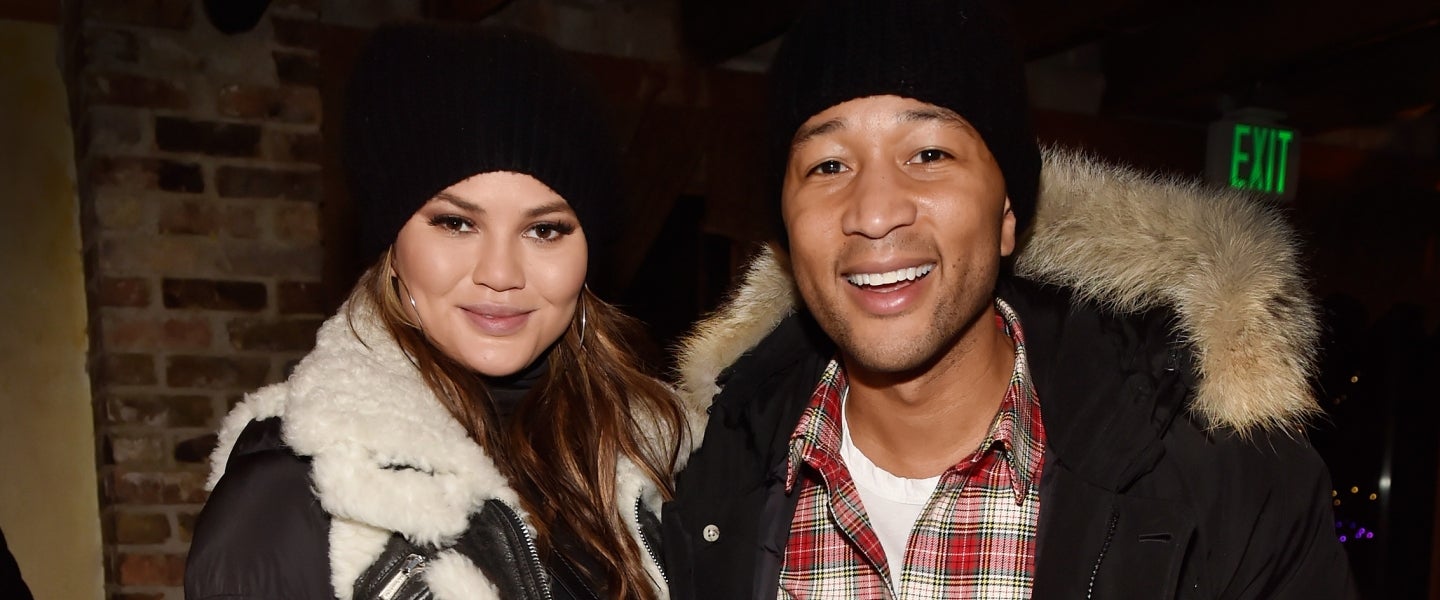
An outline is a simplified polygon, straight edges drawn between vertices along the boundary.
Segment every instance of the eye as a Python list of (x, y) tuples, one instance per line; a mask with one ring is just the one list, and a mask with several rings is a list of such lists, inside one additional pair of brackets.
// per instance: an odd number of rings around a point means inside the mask
[(954, 156), (943, 150), (932, 148), (928, 148), (920, 151), (909, 160), (908, 159), (907, 164), (917, 164), (930, 163), (952, 158)]
[(557, 241), (561, 238), (572, 233), (575, 229), (575, 225), (570, 223), (560, 222), (544, 222), (534, 224), (527, 229), (524, 235), (527, 237), (533, 238), (543, 242), (548, 242)]
[(842, 173), (849, 170), (844, 164), (836, 160), (827, 160), (815, 166), (809, 171), (808, 175), (833, 175)]
[(470, 220), (460, 216), (451, 214), (442, 214), (434, 216), (430, 221), (430, 224), (451, 233), (466, 233), (474, 231), (474, 223)]

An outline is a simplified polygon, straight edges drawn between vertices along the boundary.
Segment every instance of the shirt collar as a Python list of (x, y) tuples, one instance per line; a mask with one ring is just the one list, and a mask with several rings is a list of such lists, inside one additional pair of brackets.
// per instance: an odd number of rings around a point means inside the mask
[[(1008, 468), (1017, 503), (1023, 502), (1037, 481), (1042, 462), (1045, 437), (1038, 398), (1030, 378), (1024, 344), (1024, 335), (1018, 317), (1009, 305), (996, 298), (997, 324), (1014, 341), (1015, 351), (1014, 367), (1004, 398), (981, 449), (947, 471), (946, 475), (963, 470), (986, 452), (999, 450)], [(838, 358), (833, 358), (826, 367), (790, 439), (786, 483), (786, 493), (792, 492), (802, 465), (816, 465), (819, 460), (840, 461), (841, 427), (841, 399), (848, 389), (848, 380)]]

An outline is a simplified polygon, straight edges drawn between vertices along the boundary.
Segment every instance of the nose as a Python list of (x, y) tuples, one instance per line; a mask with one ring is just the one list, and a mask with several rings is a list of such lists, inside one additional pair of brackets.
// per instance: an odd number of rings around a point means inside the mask
[(523, 288), (525, 284), (523, 259), (518, 240), (503, 239), (503, 236), (492, 236), (483, 243), (475, 259), (475, 265), (472, 271), (472, 283), (483, 286), (498, 292)]
[(850, 187), (847, 205), (841, 224), (845, 235), (859, 235), (873, 239), (882, 239), (897, 229), (914, 224), (919, 213), (915, 194), (907, 186), (908, 179), (892, 166), (876, 166), (857, 173)]

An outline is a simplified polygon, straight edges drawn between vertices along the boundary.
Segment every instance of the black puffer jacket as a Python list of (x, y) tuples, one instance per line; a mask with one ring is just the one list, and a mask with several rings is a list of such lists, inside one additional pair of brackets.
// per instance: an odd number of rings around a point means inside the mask
[[(417, 546), (443, 548), (419, 575), (437, 600), (471, 600), (479, 598), (591, 598), (605, 594), (566, 572), (568, 565), (557, 557), (537, 555), (515, 492), (484, 453), (433, 396), (412, 365), (368, 310), (357, 307), (349, 319), (345, 309), (321, 326), (316, 346), (286, 382), (252, 393), (227, 416), (212, 463), (212, 493), (198, 520), (186, 568), (186, 597), (195, 600), (210, 598), (351, 598), (357, 582), (399, 536)], [(663, 594), (664, 583), (658, 562), (658, 493), (634, 465), (621, 458), (615, 488), (637, 544), (656, 553), (645, 567)]]
[[(1052, 152), (1047, 158), (1037, 222), (1016, 270), (1044, 284), (1017, 277), (1003, 279), (995, 293), (1014, 308), (1020, 319), (1048, 438), (1041, 492), (1034, 598), (1346, 598), (1355, 596), (1345, 555), (1334, 534), (1327, 469), (1305, 440), (1303, 419), (1313, 408), (1307, 380), (1315, 328), (1313, 312), (1296, 270), (1288, 233), (1278, 221), (1241, 199), (1214, 195)], [(678, 479), (676, 499), (663, 507), (666, 558), (675, 598), (774, 598), (796, 496), (783, 492), (787, 440), (834, 349), (805, 312), (793, 313), (796, 297), (782, 255), (761, 255), (732, 303), (699, 328), (684, 350), (682, 387), (692, 405), (710, 410), (702, 444)]]

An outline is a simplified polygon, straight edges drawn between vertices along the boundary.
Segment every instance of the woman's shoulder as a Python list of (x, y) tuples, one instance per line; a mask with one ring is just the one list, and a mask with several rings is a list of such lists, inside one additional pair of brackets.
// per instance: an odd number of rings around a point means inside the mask
[(280, 439), (280, 418), (273, 418), (249, 422), (229, 456), (225, 474), (216, 485), (196, 521), (186, 568), (186, 598), (229, 597), (333, 598), (329, 581), (328, 538), (330, 519), (313, 492), (309, 460), (294, 453)]

